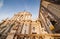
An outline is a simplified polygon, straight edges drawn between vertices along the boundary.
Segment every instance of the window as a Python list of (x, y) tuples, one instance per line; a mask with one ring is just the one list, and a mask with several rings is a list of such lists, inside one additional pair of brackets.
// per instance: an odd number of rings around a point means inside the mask
[(33, 27), (34, 32), (35, 31), (35, 27)]

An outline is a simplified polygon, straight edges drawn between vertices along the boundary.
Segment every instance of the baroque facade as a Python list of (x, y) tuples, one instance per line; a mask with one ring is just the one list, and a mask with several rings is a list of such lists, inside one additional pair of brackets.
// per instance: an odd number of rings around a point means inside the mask
[[(48, 34), (48, 32), (44, 29), (46, 28), (42, 27), (41, 23), (38, 19), (36, 20), (32, 20), (32, 14), (29, 13), (31, 12), (22, 11), (24, 12), (20, 12), (14, 15), (11, 19), (7, 19), (5, 20), (1, 23), (0, 24), (0, 39), (41, 39), (39, 38), (44, 39), (51, 39), (49, 38), (53, 39), (53, 37), (49, 36), (48, 37), (44, 34)], [(41, 34), (43, 34), (43, 37), (41, 37)], [(45, 35), (45, 36), (44, 37), (44, 35)]]

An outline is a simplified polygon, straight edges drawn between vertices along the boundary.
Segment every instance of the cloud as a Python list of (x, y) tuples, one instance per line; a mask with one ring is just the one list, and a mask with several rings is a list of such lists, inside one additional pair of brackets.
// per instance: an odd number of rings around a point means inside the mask
[(0, 0), (0, 8), (4, 7), (3, 6), (3, 0)]

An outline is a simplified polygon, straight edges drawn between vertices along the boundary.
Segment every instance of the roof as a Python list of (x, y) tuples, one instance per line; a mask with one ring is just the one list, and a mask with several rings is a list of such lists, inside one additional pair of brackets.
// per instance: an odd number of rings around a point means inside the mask
[(17, 12), (19, 13), (14, 15), (28, 15), (32, 16), (33, 15), (29, 12), (25, 11), (21, 12)]

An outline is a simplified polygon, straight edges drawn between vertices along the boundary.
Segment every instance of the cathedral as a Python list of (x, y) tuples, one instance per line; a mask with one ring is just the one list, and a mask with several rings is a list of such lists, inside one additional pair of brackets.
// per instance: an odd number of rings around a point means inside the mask
[[(37, 39), (41, 37), (40, 35), (43, 34), (48, 34), (45, 30), (45, 29), (41, 24), (41, 23), (38, 19), (36, 20), (32, 20), (32, 14), (29, 12), (24, 11), (22, 12), (17, 12), (19, 13), (15, 14), (14, 15), (11, 19), (7, 19), (5, 20), (1, 23), (0, 24), (0, 39)], [(52, 38), (52, 39), (54, 38), (50, 36), (46, 37), (47, 36), (41, 38), (46, 38), (44, 39), (49, 38), (49, 39)]]

